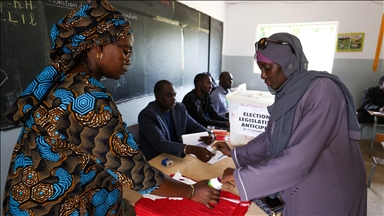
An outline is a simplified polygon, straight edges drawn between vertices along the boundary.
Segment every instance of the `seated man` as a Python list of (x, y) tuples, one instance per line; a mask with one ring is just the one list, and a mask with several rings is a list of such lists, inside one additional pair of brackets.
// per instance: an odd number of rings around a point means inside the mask
[(188, 145), (182, 143), (181, 139), (181, 135), (191, 133), (202, 132), (207, 131), (211, 136), (207, 136), (201, 137), (201, 141), (208, 145), (211, 144), (214, 139), (214, 135), (205, 128), (190, 117), (187, 112), (185, 106), (181, 103), (176, 102), (176, 93), (173, 84), (166, 80), (161, 80), (156, 83), (154, 88), (155, 100), (151, 102), (140, 112), (138, 117), (139, 129), (139, 140), (140, 138), (139, 148), (144, 154), (147, 160), (150, 160), (163, 152), (181, 157), (185, 157), (186, 154), (194, 154), (199, 159), (204, 162), (209, 161), (213, 155), (210, 151), (203, 147)]
[[(373, 123), (374, 121), (374, 117), (367, 112), (367, 110), (384, 112), (384, 76), (382, 76), (379, 80), (379, 85), (378, 85), (365, 89), (362, 99), (362, 105), (357, 111), (357, 115), (359, 123)], [(378, 118), (378, 123), (380, 124), (384, 124), (384, 118)]]
[(231, 73), (225, 71), (220, 74), (219, 79), (219, 85), (211, 94), (211, 99), (213, 106), (218, 114), (220, 115), (228, 118), (229, 116), (228, 103), (226, 99), (226, 95), (229, 93), (233, 83), (233, 78)]
[(195, 89), (194, 89), (185, 95), (182, 102), (185, 106), (190, 116), (196, 120), (197, 122), (206, 127), (210, 125), (221, 128), (228, 129), (230, 125), (229, 123), (229, 119), (225, 117), (219, 115), (214, 109), (211, 101), (210, 92), (212, 88), (211, 81), (211, 77), (204, 73), (201, 73), (196, 75), (194, 79), (194, 83)]

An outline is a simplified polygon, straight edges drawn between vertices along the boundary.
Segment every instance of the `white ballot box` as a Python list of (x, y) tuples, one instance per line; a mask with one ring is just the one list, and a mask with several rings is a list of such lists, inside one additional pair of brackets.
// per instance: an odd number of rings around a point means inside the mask
[(273, 104), (274, 100), (274, 96), (269, 92), (264, 91), (246, 90), (239, 90), (234, 92), (229, 93), (226, 97), (229, 106), (230, 128), (230, 141), (232, 146), (236, 146), (243, 145), (257, 136), (261, 133), (265, 131), (270, 116), (268, 112), (267, 107)]

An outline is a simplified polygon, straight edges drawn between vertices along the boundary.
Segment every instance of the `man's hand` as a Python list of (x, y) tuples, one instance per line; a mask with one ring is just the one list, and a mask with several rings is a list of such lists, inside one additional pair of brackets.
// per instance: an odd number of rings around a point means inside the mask
[(198, 141), (203, 142), (207, 145), (210, 145), (214, 140), (214, 135), (211, 135), (207, 136), (201, 136)]
[(208, 162), (214, 155), (207, 149), (203, 147), (199, 146), (186, 145), (186, 153), (189, 154), (193, 154), (199, 159), (204, 162)]

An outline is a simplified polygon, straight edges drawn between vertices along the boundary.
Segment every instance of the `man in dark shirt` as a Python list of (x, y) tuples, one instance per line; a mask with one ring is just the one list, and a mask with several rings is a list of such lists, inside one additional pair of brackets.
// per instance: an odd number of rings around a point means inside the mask
[(211, 135), (200, 137), (200, 139), (206, 144), (211, 144), (215, 137), (214, 135), (188, 115), (185, 106), (181, 103), (176, 102), (176, 93), (173, 84), (166, 80), (160, 80), (155, 84), (154, 91), (156, 100), (151, 102), (140, 112), (138, 117), (140, 142), (139, 147), (146, 157), (147, 160), (150, 160), (158, 155), (162, 153), (166, 153), (181, 157), (185, 157), (186, 154), (194, 154), (199, 159), (204, 162), (209, 161), (213, 155), (210, 151), (203, 147), (183, 144), (181, 139), (181, 135), (191, 133), (202, 132), (206, 131)]
[[(373, 123), (374, 121), (374, 117), (367, 112), (367, 110), (375, 111), (384, 112), (384, 76), (382, 76), (379, 81), (379, 85), (367, 88), (364, 92), (362, 99), (362, 106), (357, 110), (358, 114), (358, 119), (359, 123)], [(384, 118), (378, 118), (378, 123), (380, 124), (384, 124)]]
[(212, 104), (210, 96), (210, 92), (212, 88), (212, 82), (211, 77), (204, 73), (201, 73), (196, 75), (194, 79), (194, 83), (195, 89), (194, 89), (185, 95), (182, 102), (185, 106), (190, 116), (202, 125), (206, 127), (210, 125), (220, 128), (226, 129), (228, 130), (230, 126), (229, 119), (225, 117), (219, 115), (215, 110)]

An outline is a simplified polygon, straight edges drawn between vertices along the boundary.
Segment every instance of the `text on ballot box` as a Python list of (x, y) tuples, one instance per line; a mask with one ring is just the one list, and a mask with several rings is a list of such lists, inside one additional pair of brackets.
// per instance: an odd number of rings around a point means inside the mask
[(239, 123), (237, 128), (237, 132), (238, 134), (242, 134), (250, 136), (254, 136), (255, 134), (259, 134), (265, 131), (265, 129), (268, 123), (269, 118), (269, 114), (267, 110), (265, 109), (258, 108), (254, 108), (242, 106), (238, 106), (238, 121)]
[(247, 90), (247, 91), (241, 90), (243, 91), (236, 91), (227, 95), (226, 99), (227, 98), (229, 106), (230, 118), (230, 123), (231, 145), (236, 146), (247, 144), (251, 140), (263, 132), (264, 132), (269, 120), (270, 116), (268, 112), (267, 107), (273, 104), (274, 100), (274, 96), (268, 92), (262, 91)]

